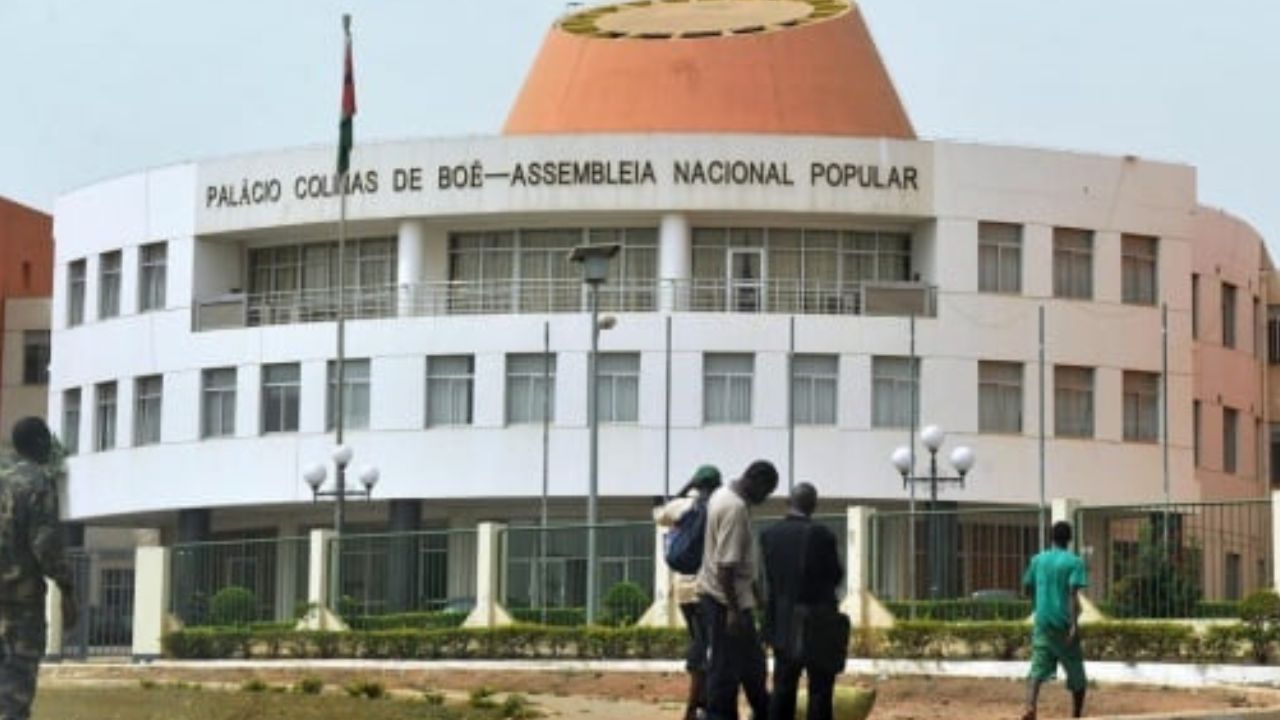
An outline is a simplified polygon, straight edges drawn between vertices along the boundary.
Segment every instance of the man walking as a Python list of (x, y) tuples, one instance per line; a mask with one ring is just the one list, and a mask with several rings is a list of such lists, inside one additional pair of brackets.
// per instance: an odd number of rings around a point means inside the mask
[(70, 565), (66, 558), (59, 519), (56, 475), (47, 468), (53, 456), (53, 442), (47, 425), (39, 418), (29, 417), (18, 422), (13, 429), (12, 442), (18, 456), (17, 461), (0, 472), (0, 720), (28, 720), (35, 693), (39, 666), (46, 644), (45, 598), (47, 590), (46, 578), (52, 579), (61, 591), (64, 625), (74, 626), (77, 613)]
[(1079, 591), (1088, 585), (1084, 562), (1074, 553), (1067, 549), (1072, 539), (1072, 528), (1067, 522), (1056, 522), (1051, 531), (1053, 547), (1033, 557), (1022, 582), (1032, 593), (1034, 605), (1034, 623), (1032, 661), (1028, 681), (1027, 708), (1022, 720), (1036, 720), (1039, 690), (1043, 683), (1054, 678), (1057, 664), (1062, 665), (1066, 674), (1066, 686), (1073, 696), (1073, 717), (1082, 717), (1087, 686), (1078, 626), (1080, 611)]
[(778, 485), (778, 473), (774, 466), (767, 461), (755, 461), (748, 467), (741, 478), (715, 491), (709, 500), (703, 560), (696, 581), (701, 615), (710, 649), (707, 677), (707, 715), (712, 720), (738, 720), (737, 695), (739, 685), (743, 688), (755, 720), (766, 720), (768, 711), (767, 674), (765, 658), (752, 614), (758, 604), (754, 588), (755, 568), (755, 544), (749, 507), (763, 503)]
[(766, 640), (775, 652), (774, 680), (769, 720), (794, 720), (799, 679), (803, 671), (808, 677), (809, 698), (807, 720), (831, 720), (833, 713), (833, 695), (836, 673), (801, 648), (804, 625), (820, 618), (834, 617), (838, 610), (837, 587), (843, 576), (835, 535), (827, 527), (811, 522), (819, 497), (812, 484), (800, 483), (791, 492), (788, 516), (763, 533), (761, 539), (768, 596), (764, 626)]

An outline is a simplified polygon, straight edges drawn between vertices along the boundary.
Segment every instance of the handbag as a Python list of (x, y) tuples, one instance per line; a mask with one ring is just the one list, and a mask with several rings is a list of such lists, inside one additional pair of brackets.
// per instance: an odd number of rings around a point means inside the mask
[[(812, 605), (796, 603), (792, 610), (790, 627), (783, 650), (790, 657), (799, 659), (812, 670), (833, 674), (839, 674), (845, 671), (851, 627), (850, 618), (835, 607), (828, 605)], [(800, 567), (800, 580), (803, 585), (807, 574), (807, 565), (811, 525), (805, 531)]]

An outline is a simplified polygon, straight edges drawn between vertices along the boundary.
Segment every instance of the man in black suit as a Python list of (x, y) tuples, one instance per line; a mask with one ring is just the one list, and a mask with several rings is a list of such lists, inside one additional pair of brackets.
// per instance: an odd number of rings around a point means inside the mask
[(768, 594), (765, 618), (765, 637), (775, 654), (774, 687), (770, 707), (770, 720), (794, 720), (800, 673), (807, 673), (809, 691), (808, 720), (831, 720), (835, 674), (817, 669), (803, 657), (790, 657), (788, 649), (795, 645), (787, 640), (793, 635), (797, 607), (834, 611), (838, 604), (837, 589), (843, 575), (837, 548), (837, 539), (830, 529), (811, 521), (818, 499), (816, 488), (807, 483), (800, 483), (791, 492), (789, 512), (786, 518), (764, 532), (761, 539)]

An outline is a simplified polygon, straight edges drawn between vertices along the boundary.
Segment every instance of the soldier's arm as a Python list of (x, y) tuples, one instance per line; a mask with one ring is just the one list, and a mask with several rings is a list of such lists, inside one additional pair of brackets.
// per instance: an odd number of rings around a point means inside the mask
[(64, 538), (60, 520), (58, 495), (54, 480), (50, 478), (43, 478), (36, 486), (33, 498), (33, 514), (28, 525), (30, 535), (29, 542), (44, 576), (54, 581), (61, 591), (65, 593), (71, 592), (73, 583), (71, 566), (66, 556)]

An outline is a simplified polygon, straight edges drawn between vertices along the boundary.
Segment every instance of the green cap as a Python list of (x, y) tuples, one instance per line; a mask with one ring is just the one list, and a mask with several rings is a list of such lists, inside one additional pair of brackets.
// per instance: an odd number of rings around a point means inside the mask
[(721, 483), (721, 473), (714, 465), (701, 465), (695, 472), (691, 479), (690, 484), (696, 487), (703, 488), (717, 488)]

